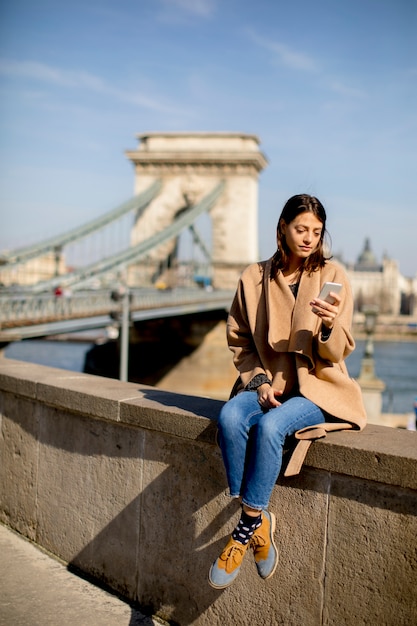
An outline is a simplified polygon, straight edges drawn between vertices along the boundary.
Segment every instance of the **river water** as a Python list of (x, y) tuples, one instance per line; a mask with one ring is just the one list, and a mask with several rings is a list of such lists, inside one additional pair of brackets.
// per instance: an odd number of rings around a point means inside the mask
[[(414, 399), (417, 395), (417, 342), (401, 342), (388, 341), (374, 343), (374, 350), (375, 370), (378, 377), (383, 380), (386, 386), (383, 396), (383, 413), (408, 413), (413, 412)], [(93, 344), (89, 342), (78, 341), (74, 342), (43, 340), (27, 340), (10, 344), (5, 351), (5, 357), (79, 372), (83, 371), (85, 354)], [(364, 341), (358, 340), (356, 350), (347, 360), (347, 364), (350, 374), (354, 378), (358, 377), (365, 346)]]

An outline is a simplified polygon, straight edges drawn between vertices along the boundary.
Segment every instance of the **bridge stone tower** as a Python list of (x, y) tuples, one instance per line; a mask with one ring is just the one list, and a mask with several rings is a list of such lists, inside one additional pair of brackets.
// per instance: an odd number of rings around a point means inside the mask
[[(162, 133), (138, 134), (139, 144), (138, 149), (126, 152), (127, 157), (133, 162), (135, 169), (135, 193), (139, 194), (147, 188), (157, 179), (162, 179), (163, 186), (160, 193), (137, 218), (132, 231), (132, 245), (141, 242), (169, 225), (181, 211), (200, 202), (221, 181), (225, 181), (225, 187), (220, 197), (210, 211), (212, 231), (212, 253), (213, 285), (217, 288), (234, 289), (241, 271), (247, 265), (258, 260), (258, 176), (268, 162), (260, 150), (258, 137), (248, 134), (221, 132), (202, 132)], [(172, 253), (175, 247), (175, 242), (163, 245), (152, 252), (152, 259), (157, 263)]]

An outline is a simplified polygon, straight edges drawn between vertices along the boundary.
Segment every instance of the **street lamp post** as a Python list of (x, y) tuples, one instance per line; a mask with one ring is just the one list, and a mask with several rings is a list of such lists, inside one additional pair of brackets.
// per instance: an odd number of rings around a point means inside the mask
[(360, 379), (375, 380), (374, 355), (374, 349), (373, 338), (375, 330), (378, 313), (378, 307), (370, 305), (362, 309), (365, 317), (364, 324), (364, 328), (366, 335), (366, 341), (363, 359), (362, 358), (361, 366)]
[(369, 423), (381, 423), (382, 397), (382, 393), (385, 388), (385, 384), (382, 380), (378, 379), (375, 373), (374, 350), (374, 346), (373, 341), (378, 313), (378, 307), (369, 305), (363, 308), (364, 318), (364, 328), (366, 335), (366, 341), (364, 353), (361, 363), (361, 368), (358, 382), (361, 388), (368, 419)]
[(126, 286), (123, 291), (122, 296), (122, 313), (121, 326), (120, 349), (120, 360), (119, 379), (124, 382), (128, 382), (128, 371), (129, 349), (130, 311), (130, 293), (128, 287)]
[(119, 379), (124, 382), (128, 381), (129, 342), (130, 334), (130, 290), (125, 279), (111, 294), (111, 299), (116, 302), (119, 303), (118, 310), (114, 312), (114, 318), (118, 321), (119, 333), (119, 353), (120, 357), (119, 370)]

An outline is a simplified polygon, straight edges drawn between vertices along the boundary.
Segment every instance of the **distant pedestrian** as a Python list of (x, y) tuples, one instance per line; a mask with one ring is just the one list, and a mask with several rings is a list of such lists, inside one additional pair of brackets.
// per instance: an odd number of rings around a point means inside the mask
[[(318, 199), (308, 195), (298, 195), (288, 199), (277, 224), (277, 252), (268, 260), (250, 265), (241, 276), (227, 322), (227, 338), (239, 376), (234, 396), (222, 408), (218, 422), (219, 439), (231, 497), (240, 499), (242, 510), (239, 520), (223, 551), (210, 567), (209, 582), (216, 590), (228, 587), (236, 578), (248, 548), (253, 550), (258, 573), (264, 580), (276, 571), (278, 556), (274, 541), (275, 515), (267, 509), (274, 485), (281, 470), (283, 445), (287, 436), (306, 428), (308, 439), (323, 436), (327, 430), (352, 428), (362, 429), (367, 421), (359, 385), (349, 377), (344, 360), (355, 349), (351, 331), (353, 300), (347, 276), (340, 264), (332, 262), (325, 256), (326, 211)], [(340, 295), (332, 290), (329, 302), (317, 297), (325, 282), (342, 283)]]

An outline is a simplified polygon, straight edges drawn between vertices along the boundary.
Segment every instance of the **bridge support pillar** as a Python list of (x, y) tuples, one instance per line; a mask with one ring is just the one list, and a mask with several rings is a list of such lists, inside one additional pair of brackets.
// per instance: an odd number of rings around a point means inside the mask
[[(210, 211), (213, 285), (218, 288), (234, 288), (240, 273), (245, 266), (258, 260), (258, 176), (267, 163), (265, 156), (259, 151), (259, 139), (253, 135), (234, 133), (152, 133), (139, 136), (139, 149), (125, 153), (135, 166), (135, 193), (139, 194), (158, 178), (163, 180), (162, 191), (137, 218), (132, 233), (132, 245), (137, 244), (169, 225), (181, 211), (199, 202), (223, 179), (226, 183), (225, 190)], [(156, 267), (175, 253), (177, 241), (173, 241), (162, 245), (151, 253), (151, 265)]]

